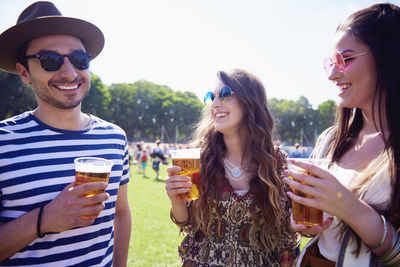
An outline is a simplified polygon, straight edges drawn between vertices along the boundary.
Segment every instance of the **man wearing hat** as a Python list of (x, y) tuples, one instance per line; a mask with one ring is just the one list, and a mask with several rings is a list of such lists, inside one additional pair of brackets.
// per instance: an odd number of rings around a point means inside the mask
[[(94, 25), (83, 20), (62, 16), (53, 3), (42, 1), (34, 3), (25, 9), (19, 17), (16, 25), (3, 32), (0, 36), (0, 68), (8, 72), (19, 74), (23, 82), (32, 86), (37, 98), (38, 106), (35, 110), (26, 112), (0, 122), (0, 266), (113, 266), (126, 266), (131, 227), (131, 215), (127, 197), (127, 183), (129, 179), (129, 167), (127, 141), (124, 131), (119, 127), (94, 116), (81, 112), (81, 101), (89, 93), (90, 83), (89, 63), (100, 53), (104, 45), (103, 33)], [(74, 159), (82, 156), (106, 158), (114, 162), (108, 184), (102, 182), (90, 183), (75, 186)], [(86, 192), (106, 189), (106, 192), (90, 197), (81, 196)], [(86, 219), (92, 215), (96, 219)]]

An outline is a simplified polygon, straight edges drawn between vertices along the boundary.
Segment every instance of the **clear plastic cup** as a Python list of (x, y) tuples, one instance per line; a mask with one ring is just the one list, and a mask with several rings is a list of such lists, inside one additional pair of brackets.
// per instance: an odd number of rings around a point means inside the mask
[[(318, 225), (323, 226), (323, 211), (300, 204), (292, 200), (292, 206), (293, 218), (296, 224), (302, 224), (308, 226), (314, 226)], [(295, 158), (294, 160), (308, 163), (316, 165), (321, 168), (327, 169), (330, 161), (326, 159), (319, 159), (299, 158)], [(305, 173), (311, 175), (313, 175), (303, 169), (299, 167), (288, 162), (288, 170), (295, 171)], [(301, 192), (292, 188), (292, 192), (297, 195), (308, 198), (312, 198), (312, 196)], [(292, 180), (294, 178), (289, 176)]]
[(200, 160), (200, 148), (190, 149), (175, 150), (171, 151), (172, 165), (181, 167), (183, 170), (175, 173), (178, 175), (191, 177), (192, 185), (189, 191), (185, 193), (177, 194), (180, 199), (188, 201), (198, 199), (199, 197), (199, 192), (198, 188), (200, 187), (200, 167), (201, 169)]

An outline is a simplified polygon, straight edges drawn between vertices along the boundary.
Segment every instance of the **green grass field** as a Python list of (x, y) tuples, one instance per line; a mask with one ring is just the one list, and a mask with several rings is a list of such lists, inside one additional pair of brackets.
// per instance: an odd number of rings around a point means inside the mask
[(173, 224), (169, 218), (170, 202), (165, 190), (165, 184), (163, 180), (167, 175), (166, 169), (167, 165), (160, 165), (161, 180), (155, 181), (155, 173), (151, 168), (151, 162), (148, 162), (146, 173), (148, 177), (144, 178), (142, 174), (138, 173), (138, 165), (131, 165), (130, 177), (131, 179), (128, 185), (129, 200), (132, 213), (132, 228), (128, 260), (128, 266), (180, 266), (180, 260), (178, 254), (177, 248), (183, 238), (182, 233), (180, 236), (178, 227)]
[[(178, 254), (177, 248), (183, 238), (183, 234), (179, 234), (179, 230), (171, 221), (169, 217), (170, 206), (170, 202), (165, 190), (164, 180), (167, 175), (166, 169), (168, 165), (160, 165), (161, 180), (155, 181), (155, 173), (151, 168), (151, 162), (148, 162), (146, 173), (147, 178), (144, 178), (142, 174), (138, 173), (138, 165), (131, 165), (130, 175), (131, 179), (128, 185), (129, 200), (132, 213), (132, 229), (128, 259), (128, 266), (142, 267), (153, 266), (180, 266), (181, 263)], [(309, 239), (303, 239), (301, 246), (302, 248)]]

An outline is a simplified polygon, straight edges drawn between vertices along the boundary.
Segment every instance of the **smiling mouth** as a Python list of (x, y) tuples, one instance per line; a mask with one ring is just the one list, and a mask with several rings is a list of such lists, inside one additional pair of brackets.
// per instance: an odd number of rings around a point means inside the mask
[(69, 90), (74, 90), (78, 88), (79, 86), (79, 84), (76, 84), (72, 85), (54, 85), (55, 87), (59, 89), (68, 91)]
[(339, 94), (339, 96), (345, 93), (351, 86), (351, 84), (339, 84), (341, 85), (337, 85), (337, 86), (339, 90), (338, 96)]
[(64, 91), (73, 91), (78, 89), (81, 87), (85, 80), (82, 78), (81, 78), (78, 77), (73, 80), (69, 81), (65, 79), (55, 79), (50, 81), (49, 84), (49, 85), (54, 87), (59, 90)]
[(217, 113), (215, 116), (216, 119), (218, 119), (226, 117), (228, 114), (229, 113)]
[(349, 88), (351, 86), (348, 84), (344, 84), (346, 85), (340, 85), (338, 86), (340, 90), (345, 90)]

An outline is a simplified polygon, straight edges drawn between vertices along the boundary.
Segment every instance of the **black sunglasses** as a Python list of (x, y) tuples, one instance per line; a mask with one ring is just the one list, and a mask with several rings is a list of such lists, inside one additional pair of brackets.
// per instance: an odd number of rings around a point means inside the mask
[(90, 62), (91, 54), (81, 51), (77, 51), (70, 54), (63, 55), (58, 53), (45, 51), (42, 51), (37, 54), (33, 55), (25, 56), (26, 59), (35, 58), (39, 59), (41, 67), (46, 71), (51, 72), (56, 71), (60, 69), (64, 62), (64, 58), (67, 57), (72, 65), (79, 70), (85, 70), (89, 68)]
[[(218, 95), (221, 102), (225, 102), (231, 99), (232, 96), (234, 92), (232, 90), (229, 86), (225, 86), (221, 88)], [(211, 92), (207, 92), (204, 98), (204, 103), (208, 105), (212, 103), (216, 97), (213, 92), (209, 91)]]

